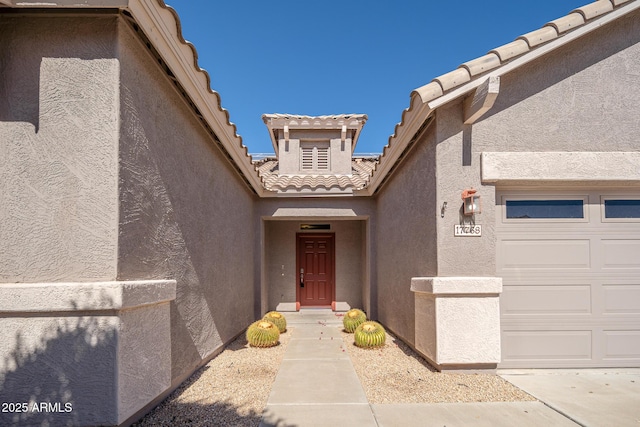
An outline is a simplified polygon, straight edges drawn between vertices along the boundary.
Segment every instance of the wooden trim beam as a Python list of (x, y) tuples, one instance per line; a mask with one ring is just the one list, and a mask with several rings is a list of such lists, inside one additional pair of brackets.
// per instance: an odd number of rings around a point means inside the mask
[(476, 89), (473, 94), (465, 98), (463, 102), (464, 124), (468, 125), (472, 124), (482, 117), (488, 110), (492, 108), (499, 93), (500, 83), (500, 76), (491, 76), (478, 87)]

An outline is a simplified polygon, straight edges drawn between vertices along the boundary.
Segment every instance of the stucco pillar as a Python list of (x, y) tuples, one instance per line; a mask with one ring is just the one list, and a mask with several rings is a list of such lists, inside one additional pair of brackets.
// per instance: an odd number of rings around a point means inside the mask
[(455, 369), (494, 369), (501, 358), (499, 295), (502, 290), (502, 279), (493, 277), (417, 277), (411, 279), (411, 287), (415, 300), (415, 347), (439, 370)]
[(20, 405), (0, 414), (0, 425), (117, 425), (122, 423), (171, 386), (171, 343), (169, 302), (176, 298), (176, 282), (172, 280), (150, 281), (52, 283), (16, 283), (0, 285), (0, 402), (12, 402)]

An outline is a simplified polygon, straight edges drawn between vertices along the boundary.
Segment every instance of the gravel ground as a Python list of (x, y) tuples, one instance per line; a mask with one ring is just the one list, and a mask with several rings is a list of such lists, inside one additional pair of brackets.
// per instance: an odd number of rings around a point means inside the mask
[[(257, 426), (260, 420), (291, 334), (291, 328), (280, 337), (280, 345), (266, 349), (249, 348), (243, 333), (220, 354), (199, 370), (158, 406), (135, 425), (140, 427), (155, 426)], [(368, 401), (374, 404), (399, 403), (479, 402), (524, 401), (535, 399), (496, 375), (486, 374), (461, 374), (437, 372), (404, 343), (388, 332), (386, 345), (381, 349), (367, 350), (356, 347), (353, 343), (353, 334), (343, 333), (342, 338), (365, 391)]]
[(356, 371), (364, 388), (369, 403), (375, 404), (398, 403), (482, 402), (521, 401), (537, 400), (495, 374), (485, 374), (439, 373), (403, 342), (388, 332), (385, 347), (378, 349), (364, 349), (354, 346), (354, 335), (343, 332), (342, 336)]
[(157, 407), (144, 417), (136, 426), (178, 426), (182, 425), (197, 426), (230, 426), (234, 427), (249, 426), (254, 427), (258, 425), (290, 336), (290, 330), (280, 335), (280, 345), (264, 349), (250, 348), (243, 334), (230, 344), (226, 349), (193, 375)]

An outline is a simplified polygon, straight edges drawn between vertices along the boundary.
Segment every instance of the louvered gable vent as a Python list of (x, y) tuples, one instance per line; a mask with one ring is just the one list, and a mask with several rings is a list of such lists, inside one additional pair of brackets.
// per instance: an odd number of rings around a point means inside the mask
[(326, 171), (330, 170), (330, 166), (329, 149), (328, 144), (320, 144), (305, 142), (301, 143), (301, 171)]

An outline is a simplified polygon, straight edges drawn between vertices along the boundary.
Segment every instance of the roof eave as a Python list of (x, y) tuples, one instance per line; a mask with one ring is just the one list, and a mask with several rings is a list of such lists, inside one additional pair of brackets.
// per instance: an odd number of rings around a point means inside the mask
[(228, 112), (222, 107), (219, 94), (211, 89), (209, 76), (207, 72), (199, 67), (197, 51), (194, 46), (183, 38), (180, 21), (176, 12), (162, 0), (52, 0), (45, 2), (34, 0), (0, 0), (0, 4), (15, 8), (37, 8), (41, 9), (56, 8), (116, 8), (127, 11), (139, 26), (162, 58), (184, 90), (224, 148), (237, 169), (249, 186), (257, 195), (262, 196), (265, 191), (246, 147), (237, 133), (236, 126), (230, 122)]
[[(545, 55), (550, 52), (575, 40), (639, 8), (640, 8), (640, 2), (632, 2), (627, 5), (614, 10), (599, 18), (587, 23), (564, 35), (556, 38), (540, 46), (535, 48), (524, 54), (509, 61), (495, 69), (481, 75), (477, 76), (473, 80), (458, 87), (443, 95), (432, 100), (424, 100), (428, 105), (430, 109), (434, 110), (465, 95), (479, 87), (482, 84), (490, 77), (500, 77)], [(417, 88), (413, 93), (419, 93)]]
[(366, 188), (362, 190), (363, 195), (372, 195), (375, 193), (395, 164), (400, 158), (414, 136), (420, 129), (422, 125), (433, 112), (426, 103), (423, 103), (419, 96), (412, 92), (409, 108), (403, 111), (402, 120), (396, 127), (396, 132), (390, 137), (387, 145), (383, 148), (383, 152), (380, 158), (380, 162), (373, 171), (370, 181)]
[(208, 73), (199, 67), (197, 52), (194, 46), (182, 37), (178, 15), (174, 10), (165, 4), (163, 0), (130, 0), (128, 8), (134, 18), (162, 56), (165, 61), (214, 132), (221, 141), (231, 158), (252, 188), (260, 196), (264, 191), (261, 181), (248, 153), (247, 147), (242, 143), (242, 139), (237, 133), (235, 124), (230, 123), (228, 111), (222, 108), (219, 94), (211, 89)]
[[(368, 195), (373, 195), (386, 179), (409, 145), (421, 128), (423, 123), (440, 107), (467, 95), (472, 92), (492, 78), (498, 78), (522, 66), (619, 18), (640, 8), (640, 2), (632, 1), (621, 5), (616, 9), (588, 22), (573, 30), (539, 46), (531, 48), (528, 52), (507, 61), (502, 65), (489, 71), (473, 76), (472, 80), (452, 88), (448, 91), (443, 91), (441, 83), (436, 79), (429, 84), (416, 89), (410, 94), (410, 106), (403, 112), (401, 122), (396, 125), (395, 133), (390, 136), (388, 144), (384, 147), (380, 162), (374, 171), (369, 184), (363, 191)], [(453, 73), (465, 67), (464, 65), (450, 73)]]

